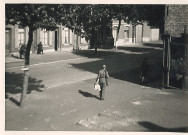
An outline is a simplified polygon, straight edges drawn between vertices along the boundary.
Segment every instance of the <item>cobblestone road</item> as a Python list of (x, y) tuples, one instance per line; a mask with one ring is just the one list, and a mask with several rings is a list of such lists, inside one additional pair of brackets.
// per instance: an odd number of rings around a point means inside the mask
[[(161, 84), (160, 80), (155, 80), (146, 86), (141, 86), (139, 83), (139, 67), (144, 57), (149, 57), (149, 63), (154, 65), (152, 68), (156, 67), (156, 65), (160, 66), (162, 54), (162, 50), (153, 48), (145, 49), (138, 47), (130, 48), (126, 48), (107, 56), (87, 58), (80, 55), (76, 57), (71, 55), (71, 59), (63, 61), (55, 55), (53, 58), (47, 57), (52, 59), (56, 58), (56, 61), (52, 61), (42, 60), (32, 64), (30, 70), (30, 85), (26, 101), (26, 105), (23, 109), (18, 106), (20, 97), (14, 95), (20, 95), (23, 80), (19, 78), (23, 78), (21, 68), (7, 69), (6, 72), (7, 79), (6, 86), (6, 94), (10, 97), (6, 101), (5, 111), (6, 115), (6, 130), (37, 131), (46, 130), (59, 131), (186, 131), (186, 121), (188, 117), (187, 94), (188, 93), (179, 91), (169, 90), (162, 91), (159, 89)], [(110, 85), (107, 89), (104, 101), (100, 102), (98, 92), (93, 90), (93, 85), (98, 71), (102, 64), (106, 64), (108, 68), (111, 78), (109, 83)], [(151, 72), (155, 76), (161, 70), (156, 69)], [(12, 64), (13, 65), (6, 65), (10, 67), (17, 65)]]

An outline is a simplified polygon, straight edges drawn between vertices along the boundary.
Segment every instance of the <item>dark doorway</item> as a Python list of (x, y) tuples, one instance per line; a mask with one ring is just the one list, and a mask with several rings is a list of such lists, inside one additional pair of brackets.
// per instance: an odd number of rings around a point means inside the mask
[(57, 35), (57, 31), (55, 31), (55, 47), (54, 45), (55, 49), (54, 47), (55, 51), (57, 51), (57, 37), (58, 39)]

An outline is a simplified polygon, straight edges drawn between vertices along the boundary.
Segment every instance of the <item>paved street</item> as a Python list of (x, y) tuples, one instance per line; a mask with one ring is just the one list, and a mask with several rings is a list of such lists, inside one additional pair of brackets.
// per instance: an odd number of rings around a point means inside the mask
[[(68, 52), (59, 52), (49, 53), (42, 55), (31, 55), (31, 59), (29, 84), (29, 88), (25, 107), (20, 109), (19, 105), (20, 95), (22, 89), (23, 77), (23, 71), (21, 71), (23, 64), (23, 60), (16, 59), (12, 61), (6, 62), (5, 92), (6, 96), (5, 105), (5, 112), (6, 130), (37, 131), (45, 130), (72, 131), (144, 131), (187, 132), (188, 107), (187, 102), (188, 91), (176, 90), (161, 90), (162, 53), (162, 45), (158, 44), (147, 44), (145, 45), (125, 46), (119, 47), (117, 51), (113, 49), (99, 49), (97, 55), (93, 55), (93, 50), (83, 50), (77, 53)], [(106, 64), (111, 77), (109, 81), (110, 86), (106, 89), (105, 101), (100, 101), (98, 92), (93, 89), (94, 82), (98, 72), (102, 64)], [(149, 82), (144, 86), (140, 84), (139, 77), (139, 68), (144, 57), (149, 57), (150, 71)]]

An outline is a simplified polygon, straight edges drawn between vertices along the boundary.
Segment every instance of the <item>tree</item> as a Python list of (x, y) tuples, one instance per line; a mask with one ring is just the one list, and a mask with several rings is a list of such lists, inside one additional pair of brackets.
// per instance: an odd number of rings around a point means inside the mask
[[(28, 27), (29, 29), (28, 36), (29, 34), (29, 36), (26, 48), (25, 56), (24, 61), (25, 59), (24, 77), (22, 94), (21, 95), (20, 106), (23, 106), (24, 102), (24, 101), (28, 87), (29, 68), (30, 60), (30, 53), (31, 47), (33, 40), (33, 32), (39, 28), (45, 29), (48, 30), (55, 30), (57, 27), (57, 20), (56, 16), (58, 15), (59, 8), (63, 8), (58, 6), (60, 5), (52, 5), (32, 4), (7, 4), (5, 5), (6, 13), (6, 24), (17, 25), (22, 28)], [(63, 22), (63, 20), (60, 21)]]

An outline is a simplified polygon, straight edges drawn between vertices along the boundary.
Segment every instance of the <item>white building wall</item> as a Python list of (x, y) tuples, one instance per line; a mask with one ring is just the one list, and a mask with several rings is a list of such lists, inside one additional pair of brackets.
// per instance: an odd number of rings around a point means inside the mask
[(159, 29), (151, 29), (150, 32), (150, 41), (158, 41), (159, 39)]

